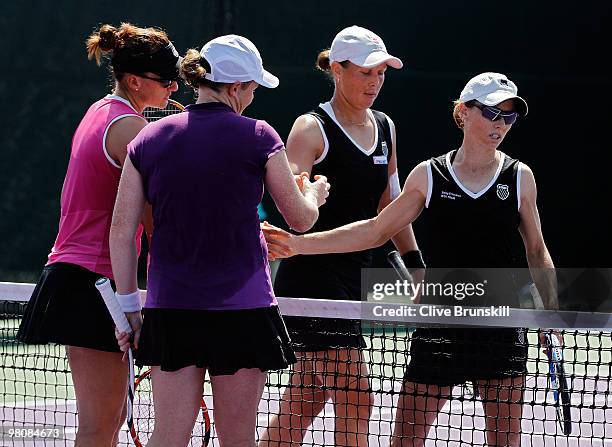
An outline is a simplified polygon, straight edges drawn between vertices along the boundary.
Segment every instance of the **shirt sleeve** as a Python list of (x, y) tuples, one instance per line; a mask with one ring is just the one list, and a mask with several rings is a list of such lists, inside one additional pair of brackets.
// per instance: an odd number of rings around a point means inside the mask
[(143, 149), (150, 140), (149, 135), (149, 131), (148, 126), (139, 132), (139, 134), (128, 144), (127, 149), (127, 153), (133, 165), (136, 169), (141, 175), (143, 174), (142, 170), (145, 168), (144, 164), (143, 155), (145, 151)]
[(274, 128), (264, 121), (258, 121), (256, 129), (259, 141), (258, 147), (260, 156), (264, 164), (267, 163), (268, 159), (280, 151), (285, 149), (283, 141)]
[(127, 145), (127, 151), (129, 158), (136, 170), (140, 172), (141, 168), (141, 153), (142, 153), (141, 149), (142, 145), (140, 143), (138, 136)]

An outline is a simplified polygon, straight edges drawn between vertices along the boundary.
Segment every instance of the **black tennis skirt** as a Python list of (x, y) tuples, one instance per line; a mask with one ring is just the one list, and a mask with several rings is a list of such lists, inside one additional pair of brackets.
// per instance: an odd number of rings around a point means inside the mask
[(175, 371), (188, 366), (207, 368), (210, 375), (231, 375), (243, 368), (258, 368), (262, 371), (284, 369), (297, 361), (282, 317), (277, 306), (262, 308), (226, 311), (206, 310), (157, 309), (145, 308), (138, 352), (136, 354), (136, 363), (140, 366), (160, 366), (163, 371)]
[(95, 285), (95, 281), (103, 276), (74, 264), (57, 262), (44, 267), (42, 273), (28, 304), (17, 335), (18, 340), (28, 344), (42, 344), (51, 343), (88, 348), (109, 352), (120, 352), (114, 333), (114, 323)]
[(360, 320), (287, 316), (285, 319), (293, 344), (293, 348), (299, 352), (311, 352), (351, 348), (365, 348), (366, 344), (362, 332), (362, 328)]
[[(295, 297), (306, 297), (314, 299), (324, 299), (361, 300), (361, 270), (359, 265), (344, 266), (339, 263), (335, 265), (322, 259), (329, 259), (329, 255), (319, 256), (300, 256), (283, 260), (280, 264), (275, 279), (274, 288), (276, 296)], [(362, 332), (361, 320), (286, 316), (285, 321), (292, 340), (294, 349), (301, 352), (308, 352), (347, 348), (365, 348), (366, 344)]]
[(526, 365), (528, 354), (528, 346), (526, 338), (526, 330), (521, 328), (422, 328), (415, 330), (411, 337), (410, 354), (410, 362), (405, 372), (404, 381), (447, 386), (461, 384), (467, 381), (481, 381), (503, 379), (522, 376), (527, 373)]

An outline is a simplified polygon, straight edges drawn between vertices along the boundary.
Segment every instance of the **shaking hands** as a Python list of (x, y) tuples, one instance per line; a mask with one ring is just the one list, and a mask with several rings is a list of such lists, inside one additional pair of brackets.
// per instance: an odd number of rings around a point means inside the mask
[(314, 175), (314, 182), (310, 182), (310, 174), (307, 172), (303, 172), (298, 175), (295, 175), (295, 180), (298, 187), (304, 196), (308, 198), (313, 197), (316, 202), (318, 208), (325, 203), (328, 196), (331, 185), (327, 182), (327, 178), (322, 175)]
[[(298, 237), (292, 234), (270, 224), (265, 220), (261, 226), (268, 248), (268, 260), (287, 258), (298, 254), (297, 247)], [(294, 175), (296, 184), (305, 198), (315, 204), (319, 207), (326, 203), (331, 185), (327, 182), (327, 178), (322, 175), (314, 175), (314, 183), (310, 179), (310, 174), (307, 172), (303, 172), (298, 175)]]

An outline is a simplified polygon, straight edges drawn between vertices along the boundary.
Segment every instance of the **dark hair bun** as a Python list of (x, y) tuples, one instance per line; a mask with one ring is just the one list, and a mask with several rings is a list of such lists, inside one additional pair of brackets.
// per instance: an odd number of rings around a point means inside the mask
[(110, 25), (103, 25), (99, 31), (99, 46), (101, 50), (105, 52), (114, 50), (117, 43), (117, 39), (116, 28)]
[(329, 55), (330, 55), (330, 51), (331, 50), (328, 49), (321, 51), (318, 56), (315, 64), (316, 68), (322, 71), (327, 72), (330, 70), (330, 64), (331, 66)]

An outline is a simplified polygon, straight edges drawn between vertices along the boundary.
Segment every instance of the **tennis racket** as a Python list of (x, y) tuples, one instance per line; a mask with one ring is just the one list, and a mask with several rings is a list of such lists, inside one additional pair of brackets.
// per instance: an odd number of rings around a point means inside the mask
[(158, 108), (148, 107), (143, 110), (143, 115), (148, 122), (154, 122), (166, 116), (168, 116), (185, 111), (185, 106), (174, 100), (169, 99), (167, 104), (165, 108)]
[(570, 435), (572, 431), (572, 425), (570, 409), (571, 405), (570, 393), (566, 376), (564, 370), (562, 348), (559, 344), (556, 336), (549, 332), (544, 334), (545, 340), (545, 349), (549, 362), (549, 380), (552, 391), (556, 409), (557, 419), (564, 435)]
[[(108, 278), (104, 277), (96, 281), (95, 286), (99, 291), (112, 318), (116, 326), (121, 332), (132, 333), (132, 329), (118, 301)], [(135, 387), (135, 377), (133, 355), (131, 347), (128, 351), (128, 369), (129, 367), (128, 382), (127, 411), (127, 422), (130, 432), (133, 428), (133, 407)]]
[[(134, 383), (135, 392), (135, 396), (133, 404), (134, 420), (134, 424), (130, 428), (130, 433), (136, 447), (141, 447), (146, 446), (153, 432), (155, 414), (152, 400), (151, 370), (147, 369), (139, 374)], [(200, 410), (192, 434), (190, 446), (207, 447), (211, 437), (211, 423), (207, 407), (203, 398), (200, 404)]]
[[(387, 258), (388, 263), (394, 268), (400, 279), (413, 283), (413, 278), (402, 259), (400, 254), (396, 249), (388, 253)], [(406, 329), (410, 335), (416, 330), (416, 326), (407, 326)], [(414, 297), (411, 298), (414, 299)]]
[[(154, 421), (154, 413), (151, 388), (150, 370), (142, 371), (136, 379), (132, 349), (128, 350), (128, 365), (129, 369), (128, 380), (127, 415), (127, 424), (134, 443), (136, 447), (143, 447), (147, 442), (153, 431)], [(118, 301), (108, 278), (101, 278), (95, 283), (117, 328), (122, 332), (131, 333), (132, 329)], [(211, 422), (205, 402), (202, 397), (201, 408), (192, 437), (202, 439), (201, 447), (206, 447), (210, 441), (211, 433)]]
[(400, 253), (396, 250), (392, 250), (394, 251), (389, 252), (387, 256), (387, 260), (389, 263), (395, 270), (400, 278), (409, 282), (413, 282), (413, 278), (412, 276), (406, 267), (402, 259)]

